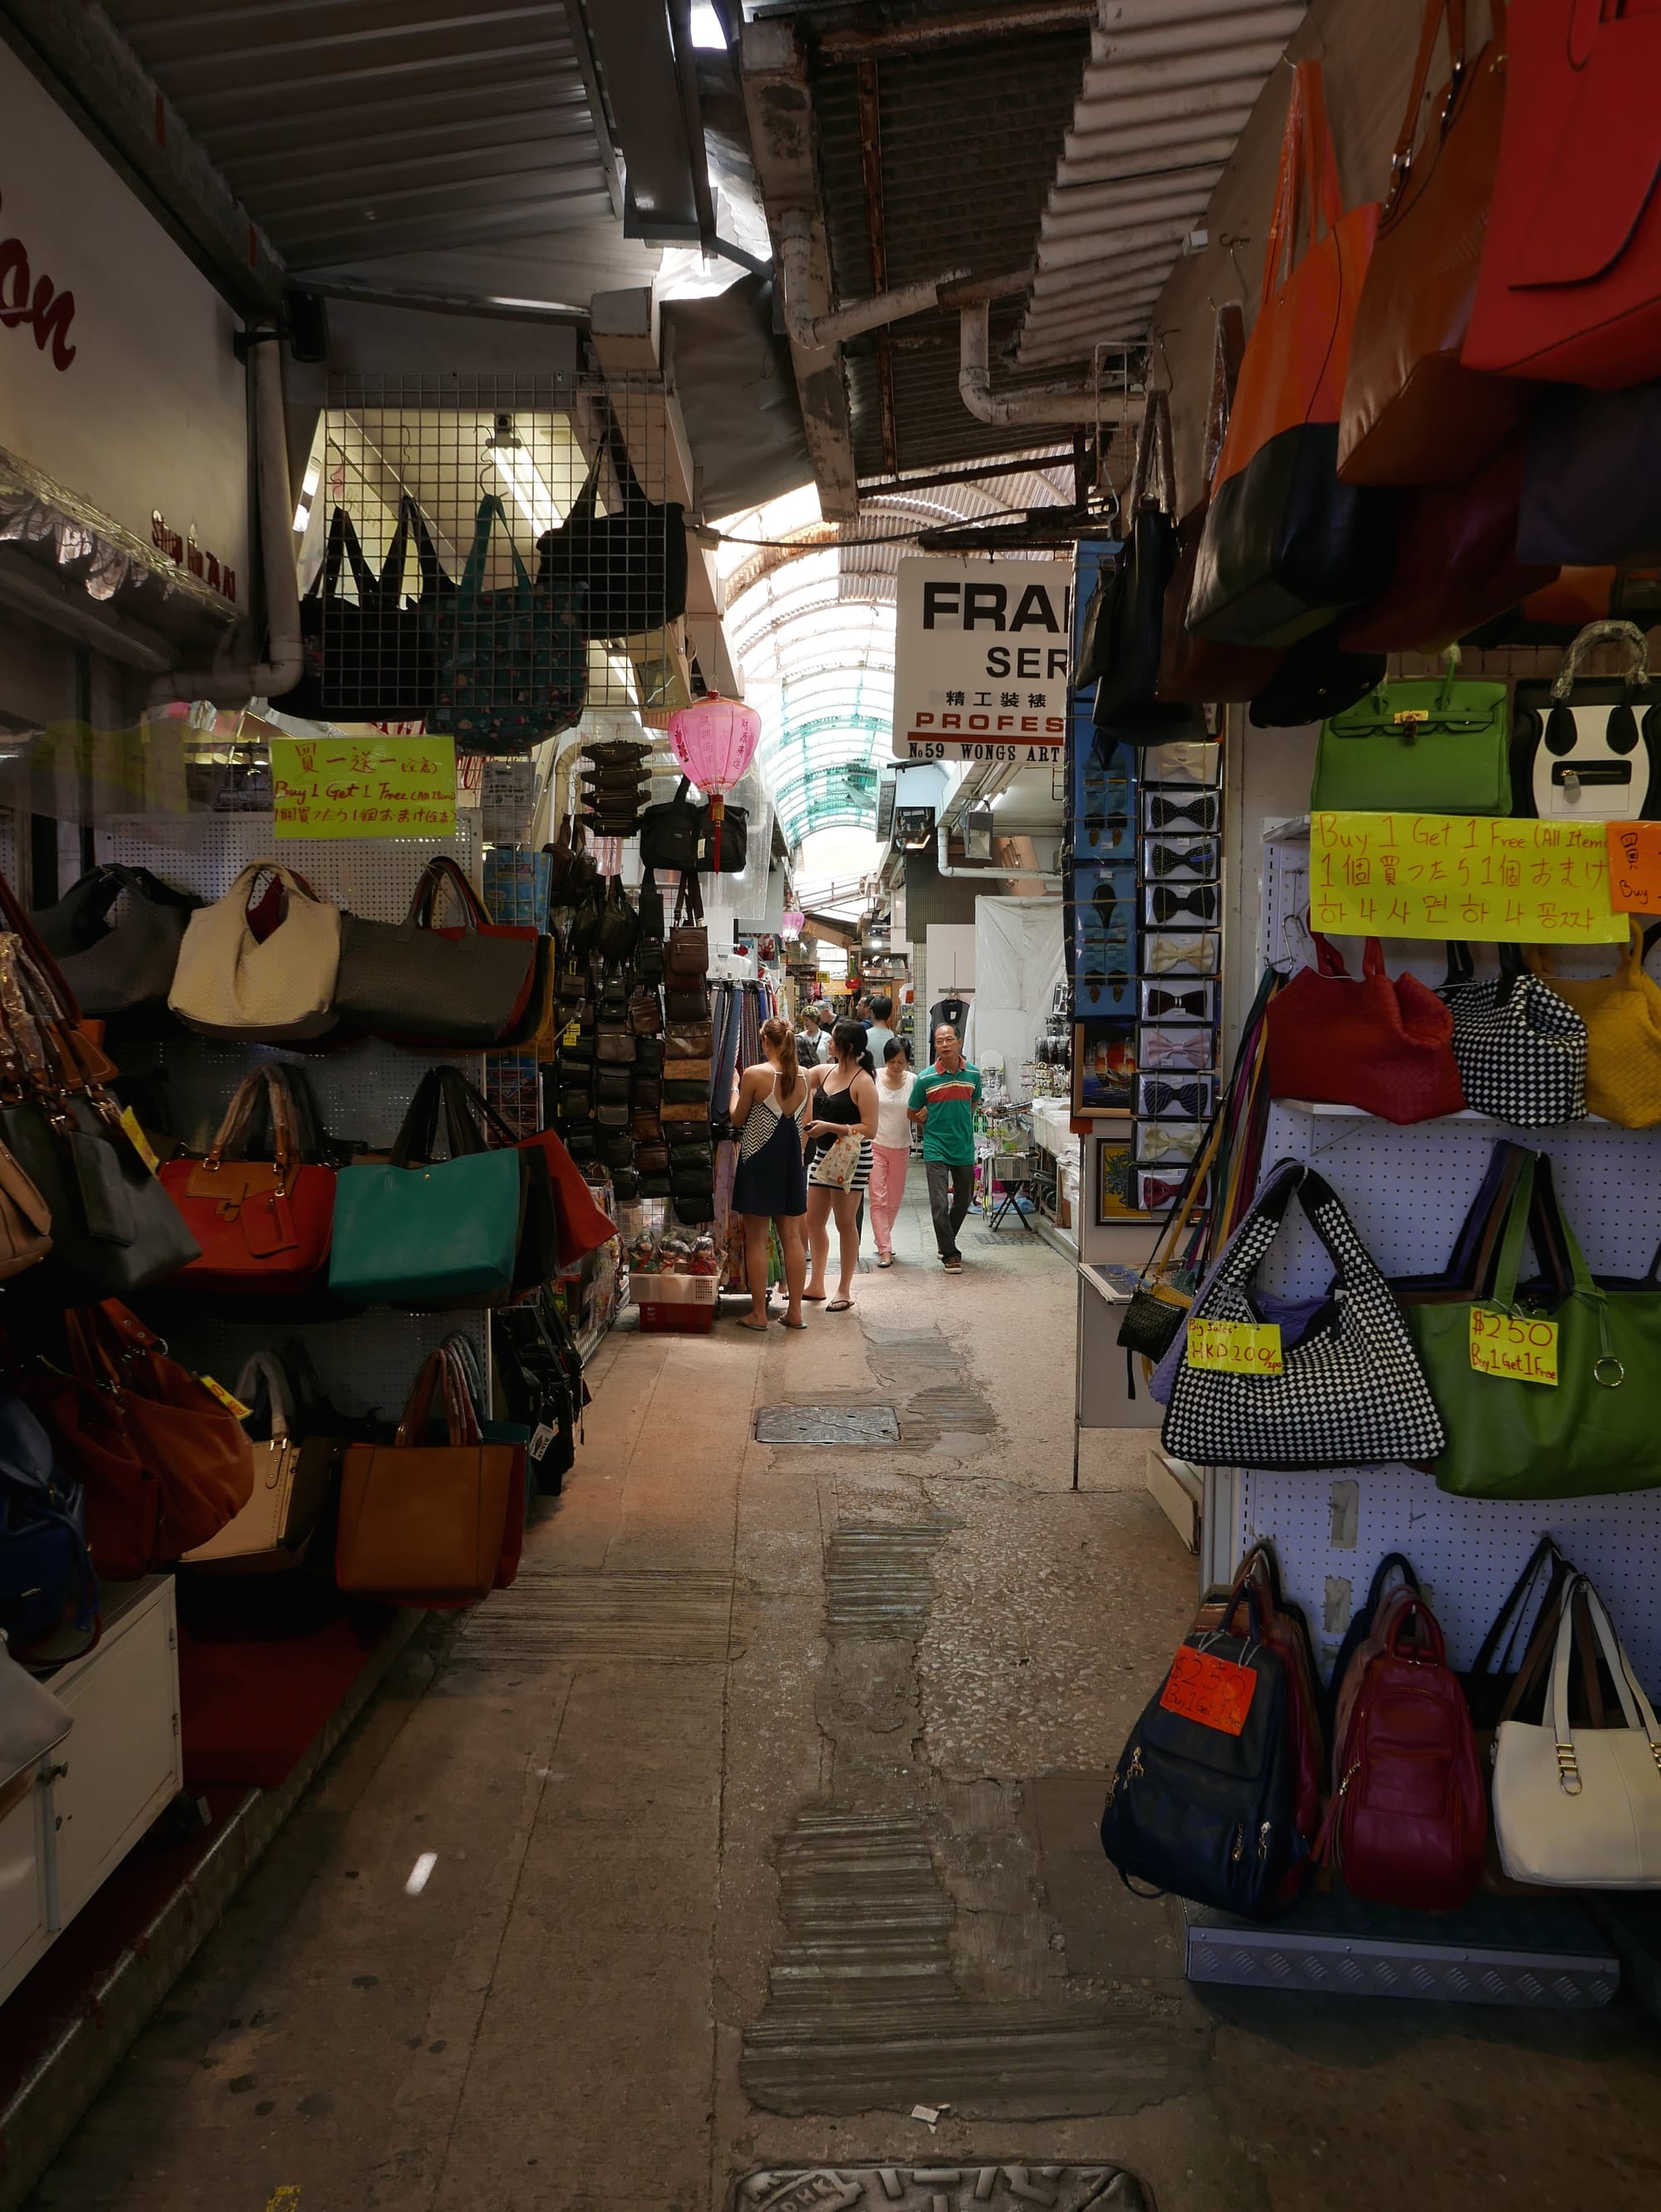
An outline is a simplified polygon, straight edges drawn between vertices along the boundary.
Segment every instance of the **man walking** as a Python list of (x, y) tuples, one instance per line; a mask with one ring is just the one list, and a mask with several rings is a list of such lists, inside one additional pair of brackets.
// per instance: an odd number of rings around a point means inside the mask
[(871, 996), (869, 1004), (871, 1018), (868, 1027), (868, 1048), (880, 1076), (884, 1064), (886, 1046), (894, 1034), (889, 1024), (893, 1009), (893, 999), (885, 994)]
[(924, 1126), (923, 1152), (931, 1209), (940, 1256), (946, 1272), (955, 1273), (962, 1270), (956, 1239), (970, 1204), (973, 1182), (973, 1108), (982, 1094), (980, 1072), (963, 1060), (957, 1030), (943, 1023), (934, 1030), (934, 1065), (919, 1072), (912, 1087), (908, 1118)]

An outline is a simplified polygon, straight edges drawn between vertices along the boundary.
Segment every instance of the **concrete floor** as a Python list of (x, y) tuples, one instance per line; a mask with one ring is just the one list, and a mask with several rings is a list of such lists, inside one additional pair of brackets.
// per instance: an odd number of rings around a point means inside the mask
[[(809, 1334), (609, 1340), (575, 1475), (536, 1531), (517, 1587), (407, 1657), (39, 2189), (35, 2212), (718, 2212), (735, 2179), (758, 2166), (1112, 2160), (1143, 2175), (1161, 2212), (1318, 2212), (1355, 2200), (1424, 2212), (1653, 2205), (1661, 2180), (1658, 2038), (1628, 2012), (1576, 2017), (1192, 1991), (1182, 1980), (1173, 1908), (1130, 1899), (1102, 1861), (1095, 1834), (1104, 1775), (1189, 1619), (1196, 1570), (1141, 1487), (1141, 1438), (1088, 1437), (1083, 1492), (1070, 1494), (1073, 1282), (1062, 1259), (1012, 1228), (992, 1247), (969, 1224), (961, 1279), (938, 1271), (916, 1193), (900, 1227), (895, 1269), (861, 1273), (853, 1314), (813, 1316)], [(881, 1401), (898, 1407), (905, 1440), (881, 1449), (761, 1448), (749, 1439), (757, 1407), (791, 1400)], [(948, 2106), (936, 2132), (907, 2116), (915, 2102)], [(406, 1887), (421, 1854), (435, 1861), (418, 1894)]]

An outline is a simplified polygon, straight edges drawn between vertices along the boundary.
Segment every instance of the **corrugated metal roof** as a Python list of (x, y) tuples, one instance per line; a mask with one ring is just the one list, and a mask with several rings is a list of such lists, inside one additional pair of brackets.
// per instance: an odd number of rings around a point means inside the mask
[(1015, 355), (1023, 369), (1088, 359), (1096, 343), (1137, 343), (1148, 337), (1152, 308), (1188, 236), (1202, 222), (1213, 191), (1267, 78), (1306, 11), (1300, 0), (1101, 0), (1101, 26), (1093, 33), (1082, 88), (1042, 216), (1034, 283)]

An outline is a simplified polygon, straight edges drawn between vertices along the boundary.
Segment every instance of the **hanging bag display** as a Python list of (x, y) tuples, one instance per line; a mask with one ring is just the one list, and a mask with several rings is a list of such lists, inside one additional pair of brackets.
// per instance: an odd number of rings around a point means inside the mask
[[(1296, 1471), (1425, 1462), (1441, 1453), (1447, 1436), (1403, 1312), (1355, 1231), (1334, 1190), (1315, 1170), (1288, 1160), (1271, 1173), (1191, 1311), (1189, 1341), (1173, 1382), (1161, 1433), (1166, 1450), (1192, 1463)], [(1282, 1347), (1281, 1370), (1239, 1374), (1194, 1364), (1193, 1323), (1198, 1319), (1261, 1325), (1254, 1284), (1294, 1194), (1335, 1266), (1334, 1291), (1298, 1343)]]
[[(1512, 756), (1513, 812), (1545, 820), (1603, 821), (1653, 818), (1661, 813), (1661, 684), (1651, 678), (1646, 638), (1635, 623), (1608, 619), (1591, 623), (1576, 635), (1555, 679), (1519, 681), (1514, 703)], [(1622, 676), (1591, 678), (1579, 675), (1581, 662), (1595, 647), (1615, 643), (1627, 649), (1631, 664)]]
[(1472, 369), (1611, 390), (1661, 377), (1661, 173), (1656, 161), (1652, 92), (1661, 76), (1661, 16), (1636, 0), (1523, 0), (1511, 9), (1506, 39), (1505, 106), (1498, 166), (1464, 361)]
[[(1491, 1298), (1412, 1303), (1408, 1309), (1426, 1373), (1448, 1425), (1446, 1445), (1422, 1457), (1434, 1466), (1439, 1488), (1462, 1497), (1493, 1498), (1578, 1498), (1661, 1486), (1661, 1288), (1615, 1291), (1597, 1285), (1555, 1195), (1548, 1160), (1530, 1152), (1508, 1200)], [(1519, 1262), (1537, 1187), (1539, 1212), (1549, 1224), (1547, 1283), (1519, 1294)], [(1524, 1378), (1537, 1365), (1556, 1370), (1555, 1383)], [(1478, 1346), (1494, 1371), (1482, 1371), (1474, 1363)]]
[(1458, 1113), (1465, 1103), (1452, 1047), (1453, 1015), (1431, 989), (1408, 973), (1393, 979), (1385, 973), (1381, 940), (1365, 940), (1363, 979), (1350, 979), (1337, 951), (1323, 935), (1311, 931), (1318, 965), (1297, 971), (1269, 1008), (1267, 1058), (1270, 1097), (1350, 1105), (1396, 1123), (1408, 1123)]
[[(186, 926), (202, 901), (173, 890), (145, 869), (108, 866), (88, 872), (54, 907), (33, 917), (85, 1014), (106, 1020), (166, 1006)], [(111, 921), (112, 909), (124, 898), (119, 920)]]
[[(1544, 1886), (1601, 1889), (1646, 1889), (1661, 1887), (1661, 1726), (1591, 1583), (1578, 1573), (1569, 1577), (1561, 1605), (1543, 1720), (1533, 1726), (1507, 1712), (1498, 1729), (1493, 1784), (1494, 1819), (1502, 1865), (1511, 1878)], [(1593, 1638), (1614, 1686), (1624, 1726), (1607, 1726), (1598, 1713), (1577, 1724), (1571, 1715), (1571, 1664), (1576, 1644)]]
[(1653, 459), (1661, 445), (1661, 379), (1639, 386), (1613, 392), (1595, 392), (1565, 386), (1544, 392), (1530, 422), (1518, 522), (1518, 550), (1525, 560), (1579, 566), (1653, 562), (1661, 545), (1661, 489)]
[[(287, 1070), (267, 1065), (246, 1078), (234, 1092), (208, 1154), (202, 1160), (178, 1158), (162, 1165), (160, 1180), (201, 1249), (175, 1278), (177, 1288), (197, 1296), (304, 1296), (323, 1287), (328, 1271), (336, 1188), (334, 1168), (307, 1158), (300, 1133), (300, 1119)], [(256, 1105), (263, 1094), (269, 1104), (272, 1157), (269, 1162), (246, 1157)]]
[(640, 817), (640, 860), (643, 869), (673, 869), (684, 874), (696, 871), (700, 862), (705, 813), (689, 796), (689, 779), (682, 776), (672, 799), (646, 808)]
[(639, 935), (639, 918), (624, 892), (620, 877), (613, 877), (609, 881), (596, 934), (596, 949), (609, 970), (627, 967)]
[(1553, 993), (1581, 1018), (1586, 1034), (1585, 1101), (1588, 1112), (1625, 1127), (1646, 1128), (1661, 1122), (1661, 990), (1643, 968), (1643, 928), (1634, 916), (1627, 946), (1613, 974), (1593, 978), (1555, 975), (1548, 947), (1530, 945), (1525, 951), (1534, 974), (1547, 980)]
[[(1391, 179), (1355, 319), (1340, 422), (1338, 469), (1343, 482), (1362, 485), (1420, 486), (1450, 483), (1469, 474), (1522, 418), (1532, 395), (1503, 376), (1477, 374), (1460, 358), (1478, 278), (1484, 231), (1499, 155), (1507, 81), (1506, 0), (1490, 0), (1493, 36), (1475, 55), (1467, 55), (1467, 0), (1427, 0), (1405, 116), (1391, 161)], [(1415, 153), (1430, 64), (1446, 16), (1451, 79), (1428, 108), (1431, 121)]]
[(1176, 497), (1168, 395), (1161, 389), (1148, 392), (1130, 495), (1121, 523), (1128, 540), (1103, 572), (1096, 589), (1101, 597), (1094, 632), (1100, 673), (1093, 710), (1099, 752), (1118, 741), (1141, 745), (1173, 739), (1203, 739), (1208, 734), (1202, 710), (1197, 706), (1159, 700), (1155, 694), (1161, 659), (1164, 603), (1178, 562), (1177, 536), (1173, 514)]
[(34, 1413), (20, 1397), (0, 1396), (0, 1637), (17, 1660), (71, 1625), (78, 1638), (95, 1640), (99, 1629), (99, 1584), (86, 1541), (86, 1500), (83, 1485), (57, 1462), (51, 1438)]
[[(335, 997), (340, 954), (341, 915), (298, 874), (272, 860), (245, 866), (225, 896), (190, 916), (167, 1003), (187, 1025), (204, 1034), (264, 1042), (299, 1041), (319, 1036), (336, 1025)], [(250, 918), (257, 891), (267, 876), (279, 887), (280, 919), (263, 941), (256, 938)]]
[[(1225, 643), (1269, 647), (1291, 644), (1385, 587), (1391, 568), (1388, 495), (1343, 484), (1337, 475), (1338, 422), (1353, 323), (1379, 216), (1376, 204), (1343, 212), (1325, 107), (1320, 63), (1308, 59), (1295, 66), (1265, 257), (1260, 307), (1247, 343), (1197, 557), (1186, 624), (1201, 636)], [(1296, 234), (1306, 213), (1310, 240), (1300, 258)]]
[(1507, 688), (1504, 683), (1458, 678), (1459, 653), (1457, 646), (1450, 650), (1443, 678), (1399, 680), (1379, 685), (1367, 698), (1322, 723), (1310, 803), (1312, 811), (1399, 811), (1504, 816), (1512, 811)]
[[(678, 504), (651, 501), (640, 485), (616, 422), (609, 421), (584, 483), (562, 523), (540, 537), (537, 586), (575, 606), (583, 636), (594, 639), (620, 639), (663, 629), (686, 612), (688, 562), (683, 510)], [(597, 514), (602, 467), (609, 461), (616, 489), (605, 516)]]
[(1585, 1021), (1551, 986), (1526, 969), (1518, 946), (1498, 946), (1498, 976), (1477, 978), (1468, 945), (1449, 942), (1447, 976), (1440, 994), (1453, 1016), (1452, 1049), (1467, 1104), (1471, 1109), (1518, 1127), (1554, 1126), (1581, 1120), (1586, 1114), (1587, 1030)]
[(695, 872), (689, 871), (682, 876), (676, 905), (674, 922), (664, 951), (665, 987), (671, 992), (685, 992), (703, 988), (709, 964), (709, 943), (700, 890)]
[[(441, 1049), (492, 1046), (512, 1031), (532, 1002), (540, 940), (534, 926), (495, 924), (458, 865), (446, 857), (429, 861), (416, 884), (403, 921), (391, 925), (343, 914), (334, 1010), (341, 1024), (403, 1042)], [(446, 891), (452, 893), (463, 915), (459, 926), (438, 927), (440, 902)]]
[(288, 1379), (280, 1362), (267, 1352), (252, 1355), (237, 1377), (233, 1395), (250, 1407), (249, 1425), (269, 1428), (269, 1437), (252, 1443), (253, 1488), (247, 1504), (208, 1542), (182, 1555), (180, 1565), (215, 1574), (246, 1575), (287, 1572), (302, 1565), (324, 1507), (334, 1467), (336, 1447), (332, 1437), (317, 1437), (300, 1442)]
[[(435, 699), (434, 622), (441, 601), (456, 589), (442, 568), (425, 521), (414, 500), (405, 494), (399, 501), (397, 523), (379, 576), (367, 567), (351, 519), (341, 507), (333, 510), (323, 562), (300, 605), (306, 671), (298, 684), (270, 702), (280, 711), (305, 720), (380, 720), (423, 716)], [(416, 556), (418, 595), (408, 589), (407, 557), (412, 545)], [(355, 596), (348, 598), (343, 588), (343, 566), (349, 568)]]
[[(580, 716), (587, 696), (587, 645), (574, 613), (554, 590), (534, 586), (515, 544), (501, 499), (491, 494), (479, 504), (474, 538), (457, 592), (439, 617), (437, 704), (427, 717), (429, 729), (454, 736), (459, 751), (506, 757), (528, 753), (544, 738), (570, 727)], [(506, 587), (487, 588), (493, 532), (499, 525), (511, 559), (513, 582)]]

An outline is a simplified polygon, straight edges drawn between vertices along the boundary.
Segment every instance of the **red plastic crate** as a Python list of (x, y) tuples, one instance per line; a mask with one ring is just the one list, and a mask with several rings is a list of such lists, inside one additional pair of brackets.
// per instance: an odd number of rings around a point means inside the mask
[(671, 1304), (636, 1300), (641, 1333), (708, 1334), (713, 1330), (714, 1310), (713, 1304)]

